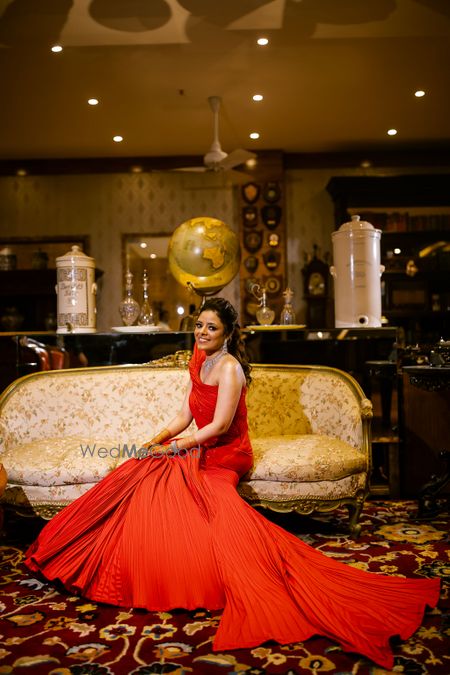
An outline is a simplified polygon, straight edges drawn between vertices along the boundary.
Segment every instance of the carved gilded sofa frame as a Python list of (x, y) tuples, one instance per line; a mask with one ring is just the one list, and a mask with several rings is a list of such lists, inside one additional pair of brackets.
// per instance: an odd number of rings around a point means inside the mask
[[(182, 401), (188, 377), (185, 353), (143, 365), (110, 366), (50, 371), (31, 374), (12, 383), (0, 397), (0, 460), (5, 465), (9, 481), (1, 501), (19, 510), (48, 518), (88, 489), (127, 457), (80, 455), (80, 448), (94, 443), (107, 449), (126, 444), (139, 446), (168, 421)], [(252, 373), (253, 381), (248, 392), (249, 430), (255, 454), (254, 468), (240, 482), (238, 491), (252, 505), (279, 512), (294, 511), (303, 515), (329, 512), (341, 506), (347, 507), (350, 514), (350, 530), (355, 537), (359, 534), (359, 516), (368, 493), (371, 464), (370, 424), (372, 415), (372, 405), (354, 378), (345, 372), (324, 366), (302, 366), (254, 365)]]

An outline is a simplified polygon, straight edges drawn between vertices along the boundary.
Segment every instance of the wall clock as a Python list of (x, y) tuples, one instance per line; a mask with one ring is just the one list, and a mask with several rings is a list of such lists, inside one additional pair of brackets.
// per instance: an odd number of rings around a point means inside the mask
[(329, 267), (327, 263), (317, 257), (317, 247), (314, 247), (314, 254), (312, 259), (306, 263), (302, 271), (304, 280), (304, 297), (307, 305), (306, 316), (306, 320), (308, 327), (315, 328), (326, 328), (327, 320), (328, 291), (329, 281)]

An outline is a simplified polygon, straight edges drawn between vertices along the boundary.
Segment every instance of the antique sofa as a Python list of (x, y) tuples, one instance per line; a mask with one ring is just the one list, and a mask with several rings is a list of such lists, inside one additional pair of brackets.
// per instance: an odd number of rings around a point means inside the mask
[[(188, 378), (187, 367), (174, 366), (175, 360), (171, 357), (158, 363), (59, 370), (35, 373), (15, 381), (3, 393), (0, 399), (0, 460), (6, 468), (9, 480), (1, 502), (23, 512), (32, 512), (49, 519), (60, 509), (83, 493), (129, 456), (134, 443), (137, 449), (168, 421), (181, 403)], [(241, 495), (253, 505), (282, 512), (295, 511), (302, 514), (330, 511), (343, 504), (350, 509), (350, 531), (356, 536), (359, 532), (358, 518), (368, 491), (370, 468), (370, 424), (372, 408), (356, 381), (349, 375), (336, 369), (320, 366), (288, 366), (258, 365), (253, 367), (253, 380), (248, 393), (249, 426), (255, 457), (253, 469), (244, 477), (238, 488)]]

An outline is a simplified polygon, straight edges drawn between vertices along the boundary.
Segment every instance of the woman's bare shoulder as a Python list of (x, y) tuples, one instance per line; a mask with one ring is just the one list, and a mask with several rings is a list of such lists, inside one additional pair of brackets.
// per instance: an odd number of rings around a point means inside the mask
[(221, 359), (220, 377), (231, 377), (229, 378), (238, 377), (240, 381), (245, 381), (244, 373), (241, 365), (237, 359), (231, 354), (226, 354), (226, 356)]

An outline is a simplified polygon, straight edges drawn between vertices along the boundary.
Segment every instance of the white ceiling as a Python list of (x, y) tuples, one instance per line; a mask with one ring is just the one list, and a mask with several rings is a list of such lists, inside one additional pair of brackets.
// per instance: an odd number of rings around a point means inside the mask
[[(212, 136), (212, 117), (206, 100), (211, 94), (223, 97), (220, 125), (222, 148), (279, 149), (287, 153), (342, 152), (399, 149), (437, 149), (450, 146), (450, 0), (0, 0), (0, 72), (1, 84), (0, 125), (0, 159), (134, 156), (203, 155), (209, 148)], [(263, 34), (271, 40), (267, 47), (257, 47), (256, 38)], [(94, 96), (101, 100), (96, 109), (87, 105), (87, 98)], [(63, 52), (54, 55), (49, 49), (56, 42), (64, 46)], [(264, 101), (256, 104), (250, 99), (253, 93), (263, 93)], [(397, 136), (390, 138), (385, 134), (390, 127), (398, 128)], [(415, 89), (425, 89), (425, 98), (414, 98)], [(247, 135), (258, 130), (261, 138), (252, 142)], [(125, 137), (120, 145), (111, 140), (115, 133)]]

